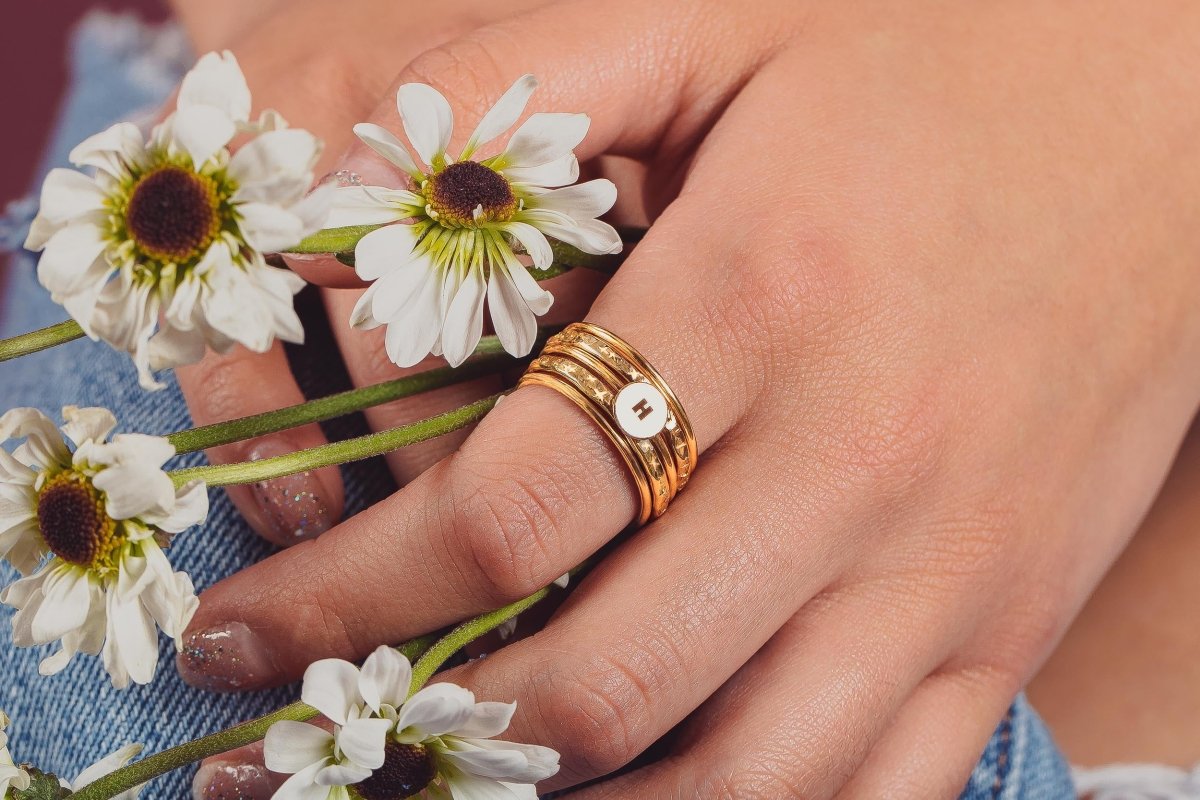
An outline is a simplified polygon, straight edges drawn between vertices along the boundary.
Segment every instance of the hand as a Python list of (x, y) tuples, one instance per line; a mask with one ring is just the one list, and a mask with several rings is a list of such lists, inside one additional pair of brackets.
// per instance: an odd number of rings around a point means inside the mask
[[(665, 516), (623, 543), (581, 584), (542, 632), (448, 675), (486, 699), (519, 701), (512, 737), (560, 749), (565, 768), (546, 790), (612, 773), (684, 720), (662, 761), (578, 792), (576, 798), (759, 797), (955, 797), (1006, 705), (1043, 658), (1149, 505), (1200, 397), (1200, 323), (1196, 316), (1200, 158), (1196, 38), (1200, 9), (1187, 4), (840, 4), (614, 0), (598, 15), (590, 2), (557, 3), (477, 30), (416, 57), (397, 81), (431, 83), (451, 98), (460, 119), (474, 119), (523, 71), (544, 77), (543, 108), (586, 110), (595, 120), (581, 156), (622, 155), (641, 161), (645, 179), (622, 190), (647, 202), (655, 224), (587, 314), (643, 351), (680, 395), (705, 450), (693, 481)], [(249, 568), (205, 592), (193, 632), (231, 632), (223, 675), (189, 673), (190, 680), (250, 687), (295, 680), (315, 658), (354, 658), (531, 593), (608, 543), (635, 514), (631, 480), (603, 437), (572, 404), (546, 389), (526, 388), (502, 402), (458, 449), (392, 497), (317, 539)], [(390, 90), (371, 119), (398, 130)], [(357, 167), (372, 158), (359, 147), (345, 163)]]

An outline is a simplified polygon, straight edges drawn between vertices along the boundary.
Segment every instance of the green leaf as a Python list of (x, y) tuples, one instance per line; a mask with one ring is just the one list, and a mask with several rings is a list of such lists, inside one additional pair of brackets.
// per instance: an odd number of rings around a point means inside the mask
[(12, 790), (13, 800), (61, 800), (71, 795), (70, 790), (62, 787), (57, 776), (50, 773), (44, 773), (34, 768), (25, 767), (31, 778), (30, 786), (22, 791)]

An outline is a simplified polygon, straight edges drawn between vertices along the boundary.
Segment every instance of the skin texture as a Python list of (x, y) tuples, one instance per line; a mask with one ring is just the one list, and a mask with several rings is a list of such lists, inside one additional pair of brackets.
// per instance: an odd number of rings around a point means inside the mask
[[(394, 85), (420, 80), (444, 92), (461, 120), (475, 120), (521, 72), (542, 77), (535, 110), (587, 110), (594, 122), (580, 158), (620, 155), (640, 163), (620, 189), (654, 219), (650, 233), (585, 314), (621, 334), (659, 367), (688, 409), (704, 451), (696, 478), (666, 516), (620, 545), (573, 593), (542, 632), (446, 675), (485, 698), (519, 701), (511, 737), (560, 749), (564, 770), (541, 789), (560, 788), (613, 772), (674, 728), (665, 759), (573, 794), (574, 798), (954, 798), (1012, 695), (1029, 679), (1130, 537), (1157, 491), (1200, 399), (1200, 322), (1196, 317), (1200, 150), (1199, 8), (1188, 2), (843, 3), (767, 2), (754, 9), (703, 0), (613, 1), (599, 16), (590, 2), (550, 3), (444, 35), (393, 33), (386, 58), (362, 76), (356, 65), (384, 51), (305, 53), (305, 76), (271, 76), (271, 55), (235, 44), (258, 100), (344, 147), (350, 122), (368, 119), (397, 131)], [(264, 663), (262, 686), (295, 679), (313, 659), (352, 658), (531, 593), (610, 541), (634, 515), (632, 485), (606, 441), (568, 401), (538, 387), (510, 396), (457, 448), (376, 508), (208, 589), (191, 631), (245, 624)], [(211, 359), (184, 378), (199, 423), (293, 401), (291, 383), (255, 397), (243, 381), (286, 368), (279, 354)], [(346, 331), (346, 357), (355, 378), (379, 380), (378, 338)], [(402, 482), (444, 452), (430, 449), (391, 460)], [(297, 267), (311, 280), (342, 286), (346, 269), (313, 262)], [(377, 426), (430, 412), (408, 404), (371, 417)], [(346, 317), (355, 289), (326, 292), (334, 319)], [(332, 166), (380, 169), (361, 146)], [(448, 390), (427, 403), (460, 403), (485, 386)], [(555, 295), (586, 307), (587, 290), (562, 285)]]

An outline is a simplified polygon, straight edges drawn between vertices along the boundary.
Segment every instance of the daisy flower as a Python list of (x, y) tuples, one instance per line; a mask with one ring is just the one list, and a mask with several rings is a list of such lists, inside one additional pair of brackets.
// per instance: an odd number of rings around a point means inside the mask
[(39, 671), (46, 676), (63, 670), (75, 653), (100, 654), (116, 688), (152, 680), (158, 657), (157, 627), (178, 641), (199, 604), (191, 580), (184, 572), (174, 572), (163, 550), (173, 535), (204, 521), (209, 507), (205, 484), (196, 481), (178, 489), (161, 467), (176, 451), (165, 438), (125, 433), (108, 439), (117, 422), (107, 409), (65, 407), (62, 430), (35, 408), (14, 409), (0, 417), (0, 445), (10, 439), (26, 440), (10, 454), (0, 448), (0, 555), (25, 576), (0, 592), (0, 601), (17, 609), (13, 619), (13, 640), (19, 647), (61, 642), (61, 650), (42, 661)]
[[(199, 361), (207, 346), (224, 353), (237, 342), (258, 353), (267, 350), (275, 339), (302, 342), (304, 332), (293, 307), (293, 297), (305, 284), (295, 273), (267, 265), (263, 254), (292, 246), (321, 227), (329, 210), (329, 190), (308, 191), (322, 143), (306, 131), (291, 128), (270, 110), (250, 122), (251, 92), (233, 54), (207, 53), (182, 81), (175, 111), (154, 129), (147, 140), (132, 123), (122, 122), (84, 141), (69, 154), (73, 164), (95, 169), (91, 176), (68, 169), (53, 169), (44, 181), (39, 211), (24, 247), (42, 253), (38, 267), (39, 280), (93, 339), (101, 339), (133, 355), (143, 387), (161, 388), (152, 371)], [(228, 144), (240, 132), (255, 136), (231, 156)]]
[(3, 731), (8, 727), (10, 720), (4, 712), (0, 710), (0, 799), (7, 797), (9, 789), (20, 791), (28, 788), (30, 784), (30, 777), (27, 771), (16, 765), (7, 747), (7, 734)]
[(498, 798), (537, 800), (534, 784), (557, 773), (559, 755), (550, 748), (491, 740), (508, 728), (516, 703), (477, 702), (470, 691), (448, 683), (433, 684), (408, 697), (413, 672), (407, 659), (391, 647), (380, 647), (366, 659), (361, 671), (348, 662), (332, 659), (316, 662), (305, 673), (302, 698), (335, 722), (332, 735), (306, 723), (279, 722), (268, 731), (265, 747), (266, 766), (273, 771), (295, 774), (275, 793), (275, 800), (382, 800), (416, 797), (432, 800), (491, 800)]
[(349, 186), (336, 189), (330, 227), (376, 224), (407, 220), (407, 224), (385, 226), (362, 237), (355, 250), (357, 274), (371, 284), (353, 312), (351, 324), (364, 330), (386, 324), (387, 355), (399, 366), (411, 366), (432, 352), (456, 366), (472, 353), (482, 334), (485, 298), (494, 329), (507, 351), (518, 357), (529, 353), (536, 335), (536, 317), (546, 313), (554, 300), (530, 275), (525, 262), (540, 270), (554, 262), (549, 237), (594, 254), (618, 253), (623, 245), (614, 227), (596, 218), (613, 206), (617, 192), (611, 181), (599, 179), (573, 186), (580, 172), (573, 150), (583, 139), (591, 122), (585, 114), (536, 113), (515, 130), (503, 152), (478, 161), (472, 158), (478, 150), (502, 135), (517, 122), (537, 84), (530, 74), (518, 80), (484, 116), (456, 160), (446, 153), (454, 127), (450, 105), (438, 91), (424, 84), (405, 84), (398, 89), (397, 104), (405, 132), (421, 163), (416, 162), (400, 139), (378, 125), (363, 122), (353, 128), (361, 140), (409, 176), (408, 187)]

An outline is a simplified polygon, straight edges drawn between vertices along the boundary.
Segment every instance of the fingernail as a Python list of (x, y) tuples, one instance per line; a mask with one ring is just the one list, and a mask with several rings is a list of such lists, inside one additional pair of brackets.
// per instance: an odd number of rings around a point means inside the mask
[(221, 692), (229, 692), (255, 688), (262, 686), (274, 672), (272, 660), (258, 639), (244, 623), (236, 622), (209, 628), (192, 634), (187, 639), (177, 658), (177, 668), (186, 682), (196, 687)]
[(196, 773), (192, 786), (192, 800), (266, 800), (271, 797), (274, 791), (270, 777), (263, 766), (252, 764), (228, 764), (219, 762), (203, 764)]
[[(251, 490), (255, 501), (262, 510), (269, 530), (264, 532), (272, 541), (285, 546), (317, 537), (332, 527), (335, 521), (324, 496), (324, 486), (313, 472), (308, 471), (252, 484)], [(272, 440), (259, 444), (248, 455), (252, 461), (270, 458), (294, 452), (282, 442)]]

